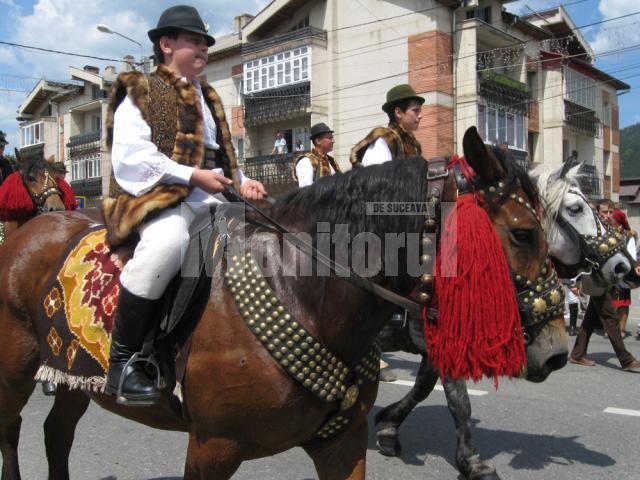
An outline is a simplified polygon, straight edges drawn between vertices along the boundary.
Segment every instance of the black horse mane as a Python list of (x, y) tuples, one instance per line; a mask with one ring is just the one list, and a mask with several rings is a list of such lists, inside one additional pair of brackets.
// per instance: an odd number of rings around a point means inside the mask
[(348, 172), (321, 178), (310, 186), (293, 191), (280, 198), (273, 207), (274, 217), (284, 220), (296, 213), (314, 223), (323, 222), (348, 225), (351, 236), (365, 231), (381, 235), (387, 232), (420, 232), (424, 221), (424, 215), (377, 215), (367, 211), (367, 205), (372, 209), (372, 203), (402, 202), (423, 203), (426, 199), (426, 176), (429, 164), (421, 157), (417, 156), (398, 161), (392, 161), (379, 165), (355, 168)]

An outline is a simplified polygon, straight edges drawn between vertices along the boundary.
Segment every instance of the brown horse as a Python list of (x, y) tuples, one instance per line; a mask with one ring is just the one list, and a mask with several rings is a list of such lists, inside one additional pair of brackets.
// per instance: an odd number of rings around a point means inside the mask
[[(11, 220), (6, 220), (0, 223), (0, 245), (4, 242), (5, 238), (10, 235), (27, 221), (39, 214), (48, 212), (65, 210), (65, 204), (63, 199), (63, 195), (58, 186), (58, 182), (52, 168), (52, 164), (43, 158), (27, 160), (20, 162), (19, 174), (22, 181), (22, 184), (31, 200), (29, 207)], [(10, 185), (3, 183), (5, 189)], [(3, 187), (0, 185), (0, 193)]]
[[(377, 395), (377, 382), (364, 383), (345, 414), (350, 420), (340, 433), (326, 438), (316, 433), (339, 408), (335, 401), (322, 402), (289, 376), (245, 325), (229, 288), (216, 276), (204, 311), (195, 326), (183, 384), (184, 414), (166, 394), (159, 405), (146, 408), (134, 408), (117, 405), (114, 398), (97, 393), (60, 388), (45, 424), (45, 443), (51, 479), (69, 479), (68, 460), (76, 425), (91, 399), (110, 411), (156, 428), (189, 432), (189, 441), (185, 469), (185, 479), (229, 479), (244, 460), (273, 455), (299, 445), (313, 458), (320, 480), (364, 479), (367, 442), (367, 416)], [(2, 479), (19, 479), (17, 452), (22, 410), (34, 387), (33, 377), (41, 362), (34, 324), (42, 289), (70, 239), (100, 219), (96, 214), (66, 212), (42, 216), (28, 223), (9, 238), (0, 261), (0, 348), (0, 448), (3, 458)], [(247, 228), (245, 246), (257, 256), (268, 258), (273, 275), (266, 280), (269, 287), (293, 318), (347, 365), (354, 366), (367, 353), (394, 306), (334, 275), (287, 276), (281, 259), (300, 258), (301, 264), (310, 260), (296, 255), (295, 248), (270, 229), (256, 226)], [(425, 202), (428, 164), (418, 157), (361, 169), (323, 179), (314, 185), (288, 195), (273, 206), (269, 213), (291, 231), (315, 234), (318, 222), (347, 225), (350, 236), (366, 231), (385, 239), (385, 234), (420, 233), (424, 229), (422, 216), (366, 216), (366, 202)], [(537, 217), (520, 200), (526, 195), (521, 186), (486, 208), (503, 246), (512, 272), (533, 281), (540, 276), (547, 256), (547, 245)], [(547, 376), (558, 362), (541, 353), (549, 337), (566, 335), (561, 314), (542, 324), (527, 346), (529, 375)], [(465, 136), (465, 152), (468, 161), (482, 181), (493, 184), (506, 175), (500, 161), (484, 147), (475, 130)], [(407, 266), (399, 261), (397, 274), (373, 276), (374, 282), (406, 296), (418, 281), (409, 275)], [(445, 183), (443, 200), (450, 201), (456, 197), (455, 182), (450, 174)], [(365, 252), (352, 250), (350, 264), (354, 265)], [(407, 249), (400, 251), (398, 257), (407, 260)]]

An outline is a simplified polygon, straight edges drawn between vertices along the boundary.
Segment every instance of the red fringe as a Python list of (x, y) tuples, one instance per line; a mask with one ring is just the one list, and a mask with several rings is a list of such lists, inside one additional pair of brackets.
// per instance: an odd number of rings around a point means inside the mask
[(27, 219), (34, 215), (35, 206), (33, 201), (23, 182), (20, 172), (14, 172), (5, 179), (0, 188), (0, 221), (19, 221)]
[(76, 210), (77, 206), (75, 195), (73, 190), (71, 186), (62, 178), (58, 178), (57, 182), (57, 186), (61, 193), (62, 193), (65, 210)]
[(433, 325), (424, 318), (426, 336), (430, 358), (439, 370), (442, 378), (471, 378), (476, 381), (484, 375), (494, 378), (496, 386), (500, 375), (513, 376), (519, 374), (526, 362), (524, 342), (515, 292), (506, 258), (498, 236), (486, 212), (478, 206), (474, 195), (466, 194), (458, 198), (456, 208), (447, 219), (441, 239), (436, 265), (436, 295), (439, 313), (437, 324)]

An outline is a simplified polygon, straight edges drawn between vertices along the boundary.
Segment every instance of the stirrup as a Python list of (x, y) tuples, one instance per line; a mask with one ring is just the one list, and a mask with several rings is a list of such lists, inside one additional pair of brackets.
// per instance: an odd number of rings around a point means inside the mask
[(126, 373), (129, 367), (136, 363), (143, 363), (146, 365), (150, 365), (154, 366), (156, 379), (155, 382), (157, 390), (161, 390), (163, 387), (160, 375), (160, 369), (159, 364), (152, 354), (145, 355), (141, 352), (136, 352), (126, 363), (123, 368), (120, 378), (116, 395), (116, 402), (121, 405), (128, 406), (150, 406), (157, 403), (157, 399), (132, 399), (124, 397), (122, 393), (124, 382), (127, 377)]

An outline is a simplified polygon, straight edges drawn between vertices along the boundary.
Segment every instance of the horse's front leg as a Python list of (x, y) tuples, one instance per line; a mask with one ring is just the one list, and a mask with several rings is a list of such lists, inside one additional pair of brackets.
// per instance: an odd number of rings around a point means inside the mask
[(411, 390), (401, 400), (386, 407), (375, 415), (375, 422), (377, 430), (377, 443), (380, 453), (389, 456), (398, 456), (401, 451), (398, 429), (401, 424), (418, 403), (426, 399), (433, 390), (438, 379), (439, 375), (427, 356), (423, 355), (416, 377), (415, 383)]
[(336, 437), (310, 444), (303, 447), (313, 461), (317, 471), (319, 480), (365, 480), (366, 460), (366, 451), (368, 439), (368, 428), (366, 419), (352, 430), (348, 430)]
[(480, 457), (476, 452), (472, 444), (471, 437), (471, 407), (467, 389), (464, 379), (455, 380), (445, 379), (443, 385), (449, 410), (454, 420), (457, 440), (456, 463), (459, 470), (467, 479), (474, 480), (500, 480), (494, 467)]
[(239, 444), (233, 440), (222, 438), (202, 436), (195, 432), (191, 432), (188, 445), (185, 467), (184, 480), (225, 480), (231, 478), (242, 462)]
[(65, 387), (58, 386), (54, 403), (44, 425), (46, 455), (48, 460), (49, 468), (49, 480), (69, 480), (69, 456), (73, 443), (77, 423), (86, 411), (91, 399), (79, 390), (69, 390)]

